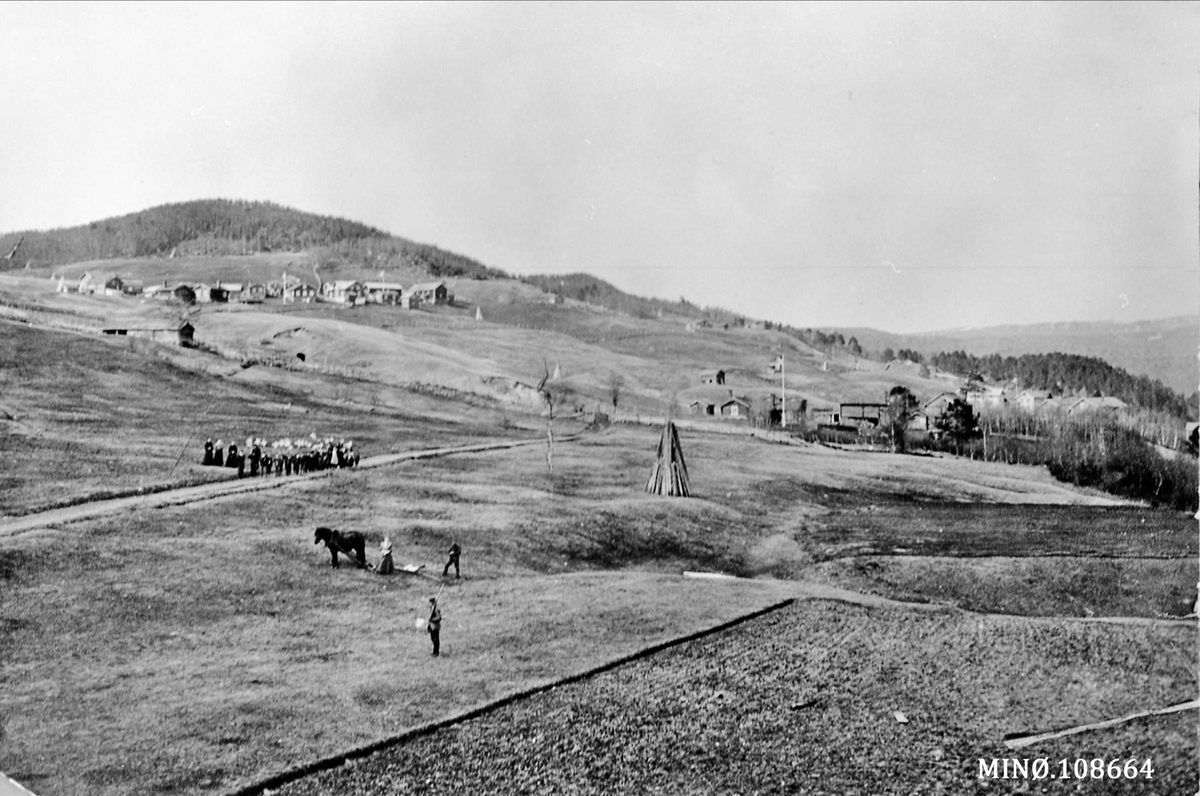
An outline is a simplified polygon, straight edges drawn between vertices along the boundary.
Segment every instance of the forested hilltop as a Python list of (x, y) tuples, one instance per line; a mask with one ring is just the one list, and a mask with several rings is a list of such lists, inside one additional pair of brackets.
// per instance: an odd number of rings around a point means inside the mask
[(482, 278), (505, 275), (468, 257), (397, 237), (370, 226), (349, 220), (304, 212), (268, 202), (213, 199), (163, 205), (135, 213), (68, 228), (0, 234), (0, 268), (46, 267), (84, 261), (121, 258), (211, 255), (238, 255), (277, 251), (335, 252), (341, 259), (382, 267), (397, 265), (423, 267), (433, 276)]
[(1178, 418), (1188, 418), (1196, 413), (1196, 393), (1190, 400), (1165, 386), (1157, 379), (1133, 375), (1098, 358), (1063, 353), (1035, 354), (1002, 357), (997, 354), (979, 357), (961, 351), (939, 352), (927, 360), (939, 369), (967, 376), (978, 375), (994, 383), (1015, 382), (1022, 388), (1049, 390), (1057, 395), (1070, 395), (1085, 389), (1090, 394), (1100, 394), (1116, 397), (1130, 404), (1167, 413)]

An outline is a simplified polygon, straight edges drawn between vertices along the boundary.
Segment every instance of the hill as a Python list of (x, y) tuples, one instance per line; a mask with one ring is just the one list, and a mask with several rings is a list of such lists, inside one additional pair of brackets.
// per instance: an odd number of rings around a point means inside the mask
[(127, 215), (105, 219), (80, 226), (43, 231), (22, 231), (0, 234), (0, 269), (42, 268), (79, 262), (131, 258), (243, 255), (270, 252), (307, 252), (325, 261), (354, 263), (372, 267), (414, 267), (436, 276), (485, 276), (502, 274), (467, 257), (401, 238), (358, 222), (308, 213), (268, 202), (210, 199), (163, 205)]
[(930, 356), (938, 352), (960, 351), (982, 357), (994, 354), (1009, 356), (1058, 352), (1099, 358), (1130, 373), (1149, 377), (1184, 395), (1191, 395), (1200, 383), (1196, 354), (1200, 336), (1200, 315), (1127, 323), (1105, 322), (1072, 322), (986, 327), (904, 335), (863, 328), (845, 329), (844, 334), (856, 336), (864, 347), (874, 350), (909, 348)]

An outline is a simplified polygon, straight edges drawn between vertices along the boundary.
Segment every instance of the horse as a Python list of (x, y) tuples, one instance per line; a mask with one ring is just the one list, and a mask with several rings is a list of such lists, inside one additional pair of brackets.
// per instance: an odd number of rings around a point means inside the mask
[(331, 555), (331, 565), (334, 569), (339, 567), (338, 552), (350, 557), (353, 552), (358, 568), (366, 568), (365, 552), (366, 540), (362, 533), (356, 532), (343, 533), (337, 530), (324, 527), (317, 527), (315, 532), (314, 545), (324, 542)]

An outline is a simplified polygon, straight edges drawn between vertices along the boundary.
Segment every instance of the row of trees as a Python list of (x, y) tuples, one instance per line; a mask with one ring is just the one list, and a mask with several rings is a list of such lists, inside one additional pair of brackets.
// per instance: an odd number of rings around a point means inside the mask
[[(1119, 496), (1141, 500), (1183, 511), (1196, 512), (1200, 501), (1196, 442), (1187, 442), (1185, 455), (1162, 455), (1145, 436), (1123, 419), (1114, 415), (1096, 415), (1080, 418), (1041, 419), (1035, 434), (1015, 434), (1012, 429), (991, 431), (992, 418), (987, 418), (982, 426), (971, 405), (960, 399), (953, 400), (934, 424), (941, 437), (922, 437), (916, 445), (1001, 462), (1045, 465), (1056, 479), (1079, 486), (1098, 488)], [(908, 426), (918, 403), (907, 389), (898, 385), (889, 392), (887, 410), (880, 427), (895, 452), (905, 452), (910, 446)]]
[(1083, 389), (1116, 397), (1129, 404), (1167, 413), (1178, 418), (1185, 418), (1196, 415), (1198, 395), (1188, 399), (1162, 384), (1160, 380), (1133, 375), (1098, 358), (1064, 353), (1028, 354), (1017, 357), (994, 355), (980, 357), (960, 351), (936, 353), (929, 358), (930, 363), (943, 370), (968, 376), (978, 376), (995, 383), (1014, 381), (1024, 388), (1047, 389), (1060, 394), (1071, 394)]

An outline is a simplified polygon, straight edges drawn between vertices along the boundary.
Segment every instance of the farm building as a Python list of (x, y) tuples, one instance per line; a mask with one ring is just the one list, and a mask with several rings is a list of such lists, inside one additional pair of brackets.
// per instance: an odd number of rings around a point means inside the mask
[(103, 287), (104, 295), (109, 296), (121, 295), (123, 290), (124, 283), (120, 278), (114, 276), (105, 282)]
[(280, 298), (283, 294), (283, 288), (281, 283), (277, 281), (269, 281), (265, 287), (265, 298)]
[(1037, 414), (1042, 415), (1052, 415), (1065, 410), (1071, 399), (1061, 398), (1050, 398), (1036, 405), (1033, 411)]
[(96, 281), (90, 273), (86, 272), (80, 277), (77, 286), (77, 292), (84, 294), (91, 294), (95, 292), (96, 288)]
[(339, 280), (323, 283), (321, 288), (323, 301), (345, 304), (354, 304), (363, 293), (363, 284), (355, 280)]
[(1073, 415), (1098, 411), (1119, 411), (1125, 409), (1128, 405), (1123, 401), (1110, 395), (1101, 397), (1079, 397), (1068, 403), (1067, 408), (1068, 414)]
[(965, 397), (967, 403), (978, 409), (984, 409), (1003, 408), (1009, 403), (1004, 387), (994, 387), (984, 387), (968, 390)]
[(143, 290), (143, 283), (139, 281), (135, 281), (125, 280), (122, 285), (121, 291), (123, 295), (140, 295)]
[(707, 370), (700, 373), (700, 383), (704, 384), (721, 385), (725, 385), (725, 371), (721, 370)]
[(1027, 389), (1020, 392), (1016, 398), (1016, 406), (1023, 411), (1029, 412), (1033, 412), (1044, 402), (1054, 397), (1052, 393), (1048, 390), (1039, 390)]
[(163, 300), (170, 298), (172, 294), (171, 288), (165, 283), (147, 286), (143, 289), (142, 293), (145, 297)]
[(836, 408), (813, 408), (809, 414), (815, 424), (819, 426), (839, 426), (840, 414)]
[(864, 422), (876, 426), (880, 424), (881, 418), (888, 410), (888, 405), (884, 403), (856, 403), (841, 403), (839, 407), (840, 425), (860, 425)]
[(738, 397), (734, 396), (723, 402), (720, 406), (720, 415), (740, 419), (749, 417), (750, 411), (750, 402)]
[(960, 399), (960, 394), (946, 391), (939, 394), (932, 399), (926, 402), (922, 407), (921, 411), (930, 418), (935, 418), (939, 417), (945, 413), (949, 405), (954, 401)]
[(290, 301), (299, 301), (305, 303), (312, 302), (316, 297), (317, 290), (311, 285), (301, 282), (292, 283), (288, 282), (282, 291), (282, 295), (285, 302)]
[[(223, 283), (218, 281), (214, 291), (213, 301), (223, 301), (231, 303), (238, 303), (245, 299), (244, 292), (244, 285), (241, 283)], [(223, 298), (218, 298), (215, 291), (221, 291)]]
[(187, 285), (181, 284), (172, 291), (172, 296), (183, 303), (190, 305), (196, 303), (197, 299), (195, 291)]
[(689, 405), (690, 413), (696, 415), (712, 415), (716, 414), (716, 404), (710, 401), (699, 399), (692, 401)]
[(389, 282), (365, 282), (363, 284), (367, 300), (372, 303), (389, 304), (394, 305), (400, 303), (403, 290), (401, 283)]
[(416, 297), (420, 304), (431, 303), (437, 305), (449, 304), (452, 299), (449, 295), (444, 282), (429, 282), (415, 284), (411, 287), (406, 295)]
[(245, 300), (249, 302), (258, 303), (264, 301), (267, 295), (267, 288), (265, 284), (255, 283), (248, 286), (245, 291)]
[(190, 344), (194, 338), (194, 328), (191, 323), (186, 322), (178, 327), (126, 327), (106, 328), (101, 331), (104, 335), (139, 337), (176, 345)]

